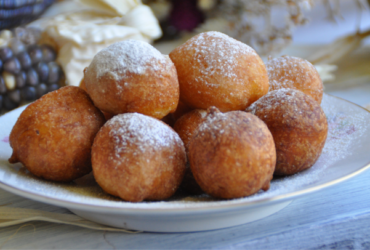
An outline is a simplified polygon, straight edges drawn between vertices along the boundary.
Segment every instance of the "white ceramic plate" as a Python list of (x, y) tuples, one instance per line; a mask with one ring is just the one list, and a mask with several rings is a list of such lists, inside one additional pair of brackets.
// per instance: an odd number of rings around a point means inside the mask
[(91, 174), (71, 183), (55, 183), (43, 180), (33, 176), (20, 164), (11, 165), (7, 161), (12, 152), (8, 141), (8, 137), (13, 126), (24, 107), (13, 111), (0, 117), (0, 187), (15, 194), (31, 199), (67, 208), (78, 215), (90, 220), (115, 227), (137, 230), (161, 232), (181, 232), (206, 230), (223, 228), (242, 224), (260, 219), (279, 211), (290, 203), (293, 199), (305, 194), (317, 191), (345, 180), (358, 174), (370, 167), (370, 155), (368, 151), (370, 147), (370, 113), (364, 109), (347, 101), (324, 94), (322, 106), (327, 116), (329, 125), (329, 132), (325, 147), (322, 154), (316, 164), (310, 169), (290, 177), (277, 179), (272, 181), (270, 190), (245, 198), (230, 200), (214, 200), (205, 195), (194, 197), (179, 194), (167, 201), (134, 203), (126, 202), (105, 194), (95, 182)]

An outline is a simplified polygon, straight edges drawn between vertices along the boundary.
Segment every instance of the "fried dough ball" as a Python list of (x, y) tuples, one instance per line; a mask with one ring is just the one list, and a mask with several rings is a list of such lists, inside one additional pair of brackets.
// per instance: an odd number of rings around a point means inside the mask
[(258, 118), (252, 114), (241, 111), (233, 111), (226, 113), (222, 113), (213, 107), (210, 109), (205, 121), (200, 127), (197, 133), (191, 140), (189, 146), (189, 159), (192, 172), (197, 182), (204, 191), (213, 197), (229, 199), (243, 197), (251, 195), (257, 192), (261, 189), (268, 190), (272, 178), (276, 162), (276, 153), (273, 138), (266, 125)]
[(184, 143), (184, 145), (187, 152), (188, 150), (188, 145), (190, 141), (190, 140), (198, 128), (205, 120), (207, 115), (207, 110), (196, 109), (187, 113), (178, 119), (174, 125), (174, 129), (178, 134)]
[(174, 121), (176, 121), (181, 117), (192, 110), (194, 109), (192, 109), (185, 104), (180, 100), (179, 101), (178, 105), (176, 109), (172, 114)]
[(185, 149), (182, 141), (175, 131), (164, 123), (151, 117), (136, 113), (127, 113), (114, 116), (104, 125), (96, 136), (92, 149), (92, 164), (94, 176), (97, 182), (105, 192), (131, 202), (139, 202), (143, 200), (163, 200), (168, 198), (173, 195), (179, 186), (184, 176), (186, 159)]
[(178, 75), (180, 87), (180, 97), (181, 101), (191, 108), (204, 109), (215, 106), (223, 112), (234, 110), (243, 110), (259, 98), (267, 93), (269, 86), (267, 72), (264, 63), (254, 50), (247, 45), (219, 32), (204, 32), (192, 38), (182, 45), (174, 49), (169, 55), (176, 67)]
[(9, 161), (11, 163), (21, 162), (31, 173), (37, 176), (48, 180), (66, 182), (71, 181), (84, 175), (91, 172), (91, 149), (93, 142), (95, 136), (105, 121), (103, 114), (96, 108), (86, 92), (78, 87), (68, 86), (47, 94), (28, 106), (21, 114), (11, 132), (10, 137), (10, 144), (13, 149), (13, 153)]
[(275, 175), (291, 175), (311, 167), (317, 160), (320, 156), (326, 140), (328, 129), (327, 121), (325, 114), (320, 106), (314, 99), (300, 91), (291, 89), (281, 89), (272, 91), (251, 105), (246, 111), (254, 114), (264, 121), (270, 130), (274, 138), (277, 154), (277, 159), (275, 171)]
[(173, 127), (175, 123), (179, 118), (192, 110), (192, 109), (185, 105), (183, 102), (179, 101), (178, 105), (175, 111), (175, 112), (169, 114), (162, 119), (161, 120), (170, 126)]
[(172, 114), (173, 113), (171, 113), (167, 115), (160, 120), (165, 123), (171, 127), (173, 128), (175, 122), (173, 117)]
[(297, 57), (287, 56), (283, 56), (281, 57), (272, 59), (267, 62), (266, 65), (270, 83), (270, 87), (269, 91), (277, 90), (283, 88), (287, 88), (299, 90), (315, 99), (320, 105), (323, 95), (323, 84), (319, 74), (314, 66), (308, 61)]
[[(81, 88), (85, 91), (87, 92), (87, 90), (85, 84), (84, 78), (83, 78), (80, 83), (79, 86)], [(113, 117), (113, 115), (109, 113), (102, 111), (103, 114), (106, 120), (108, 120)]]
[[(188, 154), (188, 146), (191, 139), (194, 135), (199, 127), (206, 119), (207, 111), (199, 109), (195, 109), (187, 113), (177, 120), (174, 125), (174, 129), (178, 134), (184, 143), (185, 149)], [(199, 186), (194, 178), (189, 165), (187, 163), (187, 168), (181, 187), (185, 190), (193, 194), (199, 194), (203, 193), (202, 189)]]
[(151, 116), (160, 119), (176, 109), (179, 98), (179, 86), (177, 76), (176, 69), (169, 57), (162, 54), (148, 43), (134, 40), (126, 40), (113, 44), (96, 54), (91, 63), (84, 71), (84, 80), (87, 91), (97, 107), (103, 111), (114, 115), (122, 113), (132, 112), (136, 112)]
[(80, 82), (79, 87), (83, 89), (83, 90), (87, 92), (87, 90), (85, 84), (84, 78), (82, 78), (82, 80)]

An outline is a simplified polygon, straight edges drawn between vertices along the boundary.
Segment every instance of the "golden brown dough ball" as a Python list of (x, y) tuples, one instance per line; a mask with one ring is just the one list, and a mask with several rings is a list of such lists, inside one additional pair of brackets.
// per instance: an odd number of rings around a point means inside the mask
[(308, 61), (304, 59), (296, 57), (288, 56), (282, 56), (268, 61), (266, 64), (267, 71), (269, 77), (270, 87), (269, 91), (277, 90), (283, 88), (287, 88), (299, 90), (306, 94), (310, 96), (314, 99), (320, 104), (322, 99), (323, 93), (323, 84), (319, 74), (314, 66)]
[(174, 49), (169, 55), (176, 67), (178, 75), (180, 87), (180, 97), (181, 101), (191, 108), (206, 109), (211, 106), (215, 106), (220, 110), (224, 112), (234, 110), (243, 110), (259, 98), (267, 93), (269, 88), (267, 72), (264, 63), (254, 50), (250, 47), (224, 34), (217, 32), (204, 32), (192, 38), (182, 45)]
[(98, 131), (105, 121), (103, 114), (95, 107), (86, 92), (78, 87), (68, 86), (47, 94), (28, 106), (21, 114), (11, 132), (10, 137), (10, 144), (13, 149), (13, 153), (9, 161), (11, 163), (21, 162), (30, 172), (37, 176), (48, 180), (65, 182), (71, 181), (84, 175), (91, 171), (91, 149), (94, 138)]
[(273, 174), (276, 162), (276, 153), (273, 138), (266, 125), (258, 118), (252, 114), (241, 111), (233, 111), (225, 113), (218, 112), (216, 108), (211, 108), (205, 122), (201, 125), (197, 133), (191, 140), (189, 146), (189, 159), (192, 172), (197, 182), (204, 191), (214, 197), (227, 199), (238, 198), (254, 194), (261, 189), (268, 190)]
[[(198, 128), (205, 120), (207, 115), (207, 110), (196, 109), (187, 113), (177, 120), (174, 125), (174, 129), (178, 134), (184, 143), (185, 149), (188, 154), (188, 146), (190, 141), (196, 132)], [(202, 189), (199, 186), (195, 180), (189, 165), (187, 163), (187, 168), (181, 187), (185, 190), (193, 194), (198, 194), (203, 193)]]
[(277, 159), (275, 173), (277, 175), (291, 175), (311, 167), (317, 160), (320, 156), (326, 140), (328, 128), (326, 117), (321, 107), (314, 99), (300, 91), (292, 89), (281, 89), (270, 92), (251, 105), (246, 111), (256, 115), (266, 123), (274, 138), (277, 154)]
[(127, 201), (138, 202), (144, 200), (163, 200), (168, 198), (174, 194), (182, 181), (185, 170), (186, 155), (183, 143), (175, 131), (164, 123), (151, 117), (136, 113), (128, 113), (114, 116), (113, 118), (106, 122), (97, 135), (92, 148), (92, 164), (94, 177), (103, 190), (112, 195), (117, 196)]
[(80, 82), (79, 87), (83, 89), (83, 90), (87, 92), (87, 90), (85, 84), (84, 78), (82, 78)]
[(181, 117), (192, 110), (193, 109), (189, 107), (180, 100), (176, 109), (175, 112), (174, 112), (171, 114), (174, 120), (175, 121), (176, 121)]
[(171, 127), (173, 128), (175, 121), (172, 115), (172, 113), (171, 113), (167, 115), (160, 120), (165, 123)]
[(114, 115), (117, 114), (131, 112), (136, 112), (151, 116), (160, 119), (176, 109), (179, 98), (179, 86), (175, 67), (169, 57), (163, 55), (157, 50), (149, 44), (145, 42), (132, 40), (126, 40), (113, 44), (96, 54), (91, 63), (84, 71), (84, 80), (87, 91), (98, 108), (103, 111)]
[[(102, 111), (101, 111), (103, 114), (106, 120), (108, 120), (113, 117), (113, 115), (109, 113)], [(83, 89), (84, 91), (88, 91), (86, 89), (84, 78), (80, 81), (79, 87)]]
[(205, 120), (207, 115), (207, 111), (205, 110), (200, 109), (196, 109), (187, 113), (178, 119), (174, 125), (174, 129), (178, 134), (184, 143), (184, 145), (187, 152), (188, 150), (188, 145), (191, 139), (198, 128)]
[(175, 112), (169, 114), (163, 118), (161, 120), (170, 126), (173, 127), (175, 123), (179, 118), (192, 110), (192, 109), (185, 105), (183, 102), (179, 101), (178, 105), (175, 111)]

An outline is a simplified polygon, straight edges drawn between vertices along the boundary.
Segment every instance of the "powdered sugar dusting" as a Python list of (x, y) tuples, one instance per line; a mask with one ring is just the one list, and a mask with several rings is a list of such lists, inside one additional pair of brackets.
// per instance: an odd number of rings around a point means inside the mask
[(299, 190), (318, 181), (322, 178), (327, 176), (329, 171), (328, 169), (337, 162), (351, 155), (351, 151), (350, 149), (363, 135), (368, 128), (366, 119), (364, 119), (363, 113), (359, 113), (355, 111), (352, 114), (348, 113), (338, 112), (338, 107), (333, 106), (333, 97), (325, 96), (325, 94), (321, 106), (327, 116), (328, 124), (328, 133), (325, 145), (321, 155), (316, 163), (309, 169), (291, 176), (273, 180), (269, 191), (267, 192), (260, 192), (258, 195), (247, 198), (251, 200), (280, 195), (286, 193)]
[(166, 64), (167, 60), (165, 58), (159, 51), (149, 44), (145, 42), (136, 40), (125, 40), (113, 44), (96, 54), (88, 68), (89, 71), (96, 72), (96, 78), (98, 78), (108, 74), (118, 80), (125, 76), (126, 72), (138, 74), (143, 74), (149, 69), (156, 71), (161, 70), (160, 64)]
[(306, 60), (300, 58), (289, 56), (282, 56), (268, 61), (266, 64), (267, 73), (269, 78), (270, 90), (276, 90), (282, 88), (289, 88), (298, 89), (306, 93), (309, 92), (318, 92), (317, 95), (321, 95), (322, 91), (322, 86), (321, 80), (317, 71), (315, 67), (311, 63)]
[(257, 108), (260, 110), (264, 110), (264, 113), (269, 114), (276, 114), (275, 110), (278, 109), (281, 104), (288, 103), (297, 106), (296, 104), (297, 98), (295, 97), (297, 92), (295, 90), (284, 88), (268, 92), (267, 94), (260, 99), (253, 103), (252, 104), (252, 105), (247, 108), (248, 112), (250, 112), (255, 115)]
[(204, 122), (199, 126), (198, 133), (203, 134), (205, 130), (206, 131), (210, 132), (213, 138), (216, 138), (217, 134), (222, 134), (229, 124), (231, 126), (235, 125), (230, 123), (228, 124), (223, 124), (223, 121), (227, 120), (228, 116), (225, 114), (217, 110), (218, 109), (214, 110), (213, 111), (214, 107), (211, 107), (208, 111), (208, 113)]
[[(350, 149), (359, 138), (363, 135), (367, 128), (366, 123), (366, 119), (364, 119), (363, 115), (355, 111), (351, 114), (346, 114), (338, 111), (338, 107), (334, 106), (332, 102), (334, 98), (330, 97), (324, 95), (324, 96), (321, 106), (327, 118), (328, 124), (328, 133), (325, 145), (317, 162), (309, 169), (291, 176), (273, 180), (269, 191), (260, 193), (247, 199), (253, 200), (267, 197), (271, 197), (301, 189), (306, 186), (319, 181), (323, 176), (323, 172), (328, 172), (327, 168), (350, 155), (351, 150)], [(287, 96), (284, 93), (290, 92), (292, 90), (282, 89), (275, 92), (276, 99), (282, 96)], [(251, 110), (255, 110), (255, 104), (250, 107)], [(269, 105), (265, 104), (264, 108), (269, 108)]]
[(204, 110), (199, 110), (199, 114), (201, 115), (201, 118), (205, 118), (207, 114), (208, 113)]
[(145, 154), (149, 150), (159, 150), (164, 147), (170, 147), (174, 145), (174, 143), (182, 143), (180, 137), (169, 127), (155, 118), (136, 113), (127, 113), (118, 115), (109, 120), (105, 125), (111, 127), (110, 135), (113, 139), (115, 143), (115, 155), (116, 159), (121, 159), (121, 153), (127, 150), (131, 150), (132, 146), (134, 145), (135, 150), (138, 150), (140, 154)]
[[(281, 199), (281, 195), (288, 195), (294, 192), (314, 187), (318, 187), (318, 183), (330, 184), (338, 179), (352, 174), (364, 167), (353, 161), (356, 147), (363, 147), (366, 151), (370, 146), (370, 114), (358, 107), (340, 99), (325, 95), (321, 105), (327, 117), (329, 130), (327, 140), (321, 156), (312, 168), (286, 178), (274, 179), (269, 190), (265, 192), (262, 191), (252, 196), (231, 200), (215, 200), (207, 195), (195, 196), (176, 196), (167, 201), (131, 203), (115, 199), (107, 195), (99, 188), (95, 182), (88, 186), (84, 186), (77, 183), (67, 184), (53, 183), (36, 178), (32, 175), (19, 173), (25, 169), (18, 164), (12, 166), (0, 163), (0, 174), (2, 182), (9, 186), (16, 187), (20, 192), (24, 191), (26, 194), (33, 193), (43, 197), (48, 197), (63, 202), (89, 206), (106, 207), (109, 212), (109, 208), (140, 209), (172, 209), (205, 208), (218, 207), (224, 205), (228, 207), (234, 204), (245, 206), (246, 210), (249, 205), (253, 205), (253, 201), (262, 201), (264, 205), (269, 205), (268, 199)], [(0, 133), (4, 137), (10, 133), (11, 127), (7, 124), (14, 124), (17, 116), (13, 116), (11, 121), (5, 119), (14, 113), (10, 113), (1, 117), (5, 120), (0, 120), (0, 124), (3, 128)], [(6, 162), (11, 153), (10, 146), (0, 147), (0, 158)], [(368, 154), (360, 154), (368, 164), (370, 158)], [(340, 166), (344, 157), (350, 163)], [(332, 172), (343, 172), (333, 177)], [(67, 188), (66, 185), (73, 186), (74, 189)], [(143, 134), (147, 137), (145, 127)], [(165, 130), (158, 133), (167, 133)], [(79, 192), (74, 190), (79, 187)], [(119, 120), (116, 125), (120, 125)]]
[(326, 155), (332, 159), (332, 161), (339, 161), (352, 153), (350, 149), (364, 134), (369, 125), (369, 124), (366, 118), (363, 114), (359, 113), (354, 109), (347, 108), (347, 112), (338, 112), (338, 108), (330, 104), (330, 100), (334, 97), (328, 97), (323, 99), (323, 101), (321, 105), (326, 115), (328, 123), (328, 135), (324, 149), (322, 154)]
[(191, 39), (185, 44), (187, 49), (193, 51), (192, 59), (200, 63), (193, 66), (199, 70), (201, 74), (195, 81), (200, 81), (205, 83), (210, 86), (217, 87), (213, 82), (206, 78), (216, 74), (231, 79), (243, 85), (243, 81), (239, 80), (236, 74), (235, 69), (237, 65), (236, 60), (243, 56), (252, 54), (257, 55), (253, 49), (247, 45), (219, 32), (212, 32), (203, 33)]

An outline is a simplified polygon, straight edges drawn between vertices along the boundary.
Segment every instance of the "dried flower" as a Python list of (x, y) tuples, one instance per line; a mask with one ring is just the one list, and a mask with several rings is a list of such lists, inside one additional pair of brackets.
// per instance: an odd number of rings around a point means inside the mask
[[(291, 43), (294, 29), (298, 26), (306, 24), (308, 20), (304, 13), (312, 8), (316, 2), (322, 2), (326, 8), (328, 15), (327, 19), (335, 22), (337, 18), (341, 18), (340, 11), (340, 0), (206, 0), (198, 0), (198, 6), (208, 6), (205, 8), (201, 8), (208, 20), (196, 31), (206, 31), (211, 27), (215, 28), (213, 24), (218, 22), (224, 24), (218, 29), (213, 29), (226, 33), (231, 36), (250, 45), (261, 55), (277, 54), (283, 49)], [(353, 2), (359, 6), (359, 11), (364, 5), (364, 0), (356, 0)], [(144, 0), (144, 3), (149, 4), (160, 1), (162, 2), (166, 0)], [(167, 0), (170, 5), (170, 3), (178, 2), (195, 1), (193, 0)], [(361, 15), (358, 15), (359, 21), (360, 23)], [(207, 23), (211, 21), (211, 26)], [(225, 26), (223, 20), (227, 23)]]
[[(230, 23), (230, 27), (226, 32), (231, 36), (248, 44), (258, 51), (259, 54), (264, 55), (277, 53), (291, 43), (293, 29), (297, 26), (305, 24), (308, 21), (303, 12), (304, 10), (311, 9), (314, 4), (312, 0), (223, 0), (218, 6), (217, 15), (226, 19)], [(278, 17), (279, 21), (273, 20), (274, 10), (279, 9)]]

